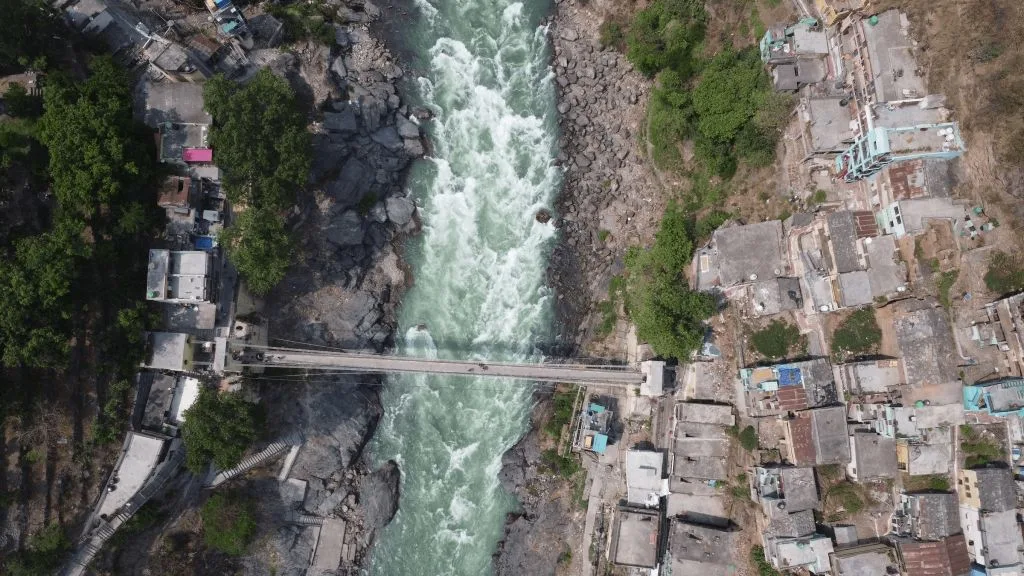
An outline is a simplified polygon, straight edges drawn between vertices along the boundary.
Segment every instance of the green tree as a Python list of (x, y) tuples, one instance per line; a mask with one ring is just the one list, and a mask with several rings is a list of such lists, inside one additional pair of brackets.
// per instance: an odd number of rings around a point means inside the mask
[(244, 555), (256, 532), (257, 525), (251, 502), (233, 494), (226, 495), (218, 493), (211, 496), (204, 504), (201, 510), (204, 540), (207, 546), (233, 556)]
[(22, 365), (38, 367), (54, 367), (62, 365), (66, 358), (70, 333), (70, 294), (77, 272), (78, 261), (88, 255), (88, 249), (81, 241), (79, 228), (70, 223), (59, 222), (54, 229), (43, 234), (23, 238), (15, 242), (13, 257), (0, 260), (0, 345), (2, 349), (2, 363), (8, 366)]
[(311, 159), (311, 141), (294, 94), (287, 83), (264, 68), (244, 87), (218, 75), (209, 81), (204, 89), (204, 105), (215, 120), (209, 138), (216, 152), (218, 165), (223, 171), (223, 180), (228, 197), (237, 204), (243, 203), (253, 208), (283, 209), (294, 202), (295, 192), (307, 181)]
[(6, 562), (6, 569), (4, 573), (10, 576), (41, 576), (52, 574), (60, 565), (64, 556), (70, 548), (70, 543), (60, 525), (56, 523), (51, 523), (38, 532), (32, 535), (26, 549), (18, 553)]
[(704, 321), (714, 313), (716, 308), (715, 298), (711, 295), (690, 290), (682, 271), (688, 266), (693, 250), (687, 218), (677, 204), (671, 204), (664, 215), (653, 246), (648, 250), (631, 249), (627, 257), (627, 305), (630, 316), (637, 328), (638, 336), (649, 343), (659, 355), (681, 359), (686, 359), (702, 345), (705, 328)]
[(221, 241), (229, 257), (245, 280), (250, 291), (258, 295), (265, 295), (284, 278), (287, 269), (291, 262), (292, 251), (290, 238), (286, 230), (283, 217), (269, 209), (247, 209), (239, 215), (236, 221), (221, 234)]
[(92, 76), (84, 83), (75, 83), (65, 76), (53, 75), (44, 94), (44, 113), (39, 122), (41, 140), (49, 150), (51, 180), (63, 217), (80, 218), (92, 225), (96, 234), (118, 230), (124, 215), (136, 210), (133, 201), (143, 199), (152, 174), (152, 147), (147, 145), (132, 117), (132, 88), (128, 75), (108, 57), (97, 57), (90, 65)]
[(230, 469), (240, 462), (246, 449), (258, 438), (257, 415), (255, 407), (241, 398), (237, 393), (220, 393), (208, 388), (202, 388), (196, 402), (184, 413), (185, 421), (182, 427), (182, 434), (186, 450), (186, 466), (195, 473), (202, 473), (211, 461), (220, 469)]
[(7, 113), (11, 116), (25, 118), (35, 118), (42, 114), (42, 102), (40, 98), (29, 94), (25, 87), (17, 83), (11, 83), (3, 96), (3, 100), (7, 109)]
[(651, 5), (636, 14), (626, 37), (627, 56), (637, 69), (648, 76), (652, 76), (664, 69), (670, 68), (688, 77), (692, 69), (691, 54), (703, 38), (706, 15), (702, 0), (656, 0)]
[(55, 53), (63, 43), (54, 36), (62, 30), (59, 19), (48, 3), (42, 0), (0, 0), (0, 12), (3, 16), (0, 20), (0, 75), (30, 67), (41, 69), (45, 68), (46, 57)]

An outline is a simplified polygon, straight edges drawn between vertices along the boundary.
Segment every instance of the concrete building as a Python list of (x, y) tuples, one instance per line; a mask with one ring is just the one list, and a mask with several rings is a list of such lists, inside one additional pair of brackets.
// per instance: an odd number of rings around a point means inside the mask
[(921, 541), (898, 539), (895, 542), (901, 563), (907, 576), (967, 576), (971, 571), (971, 563), (967, 548), (965, 537), (961, 534), (943, 538), (937, 541)]
[(960, 520), (967, 542), (969, 555), (975, 563), (986, 567), (991, 575), (996, 568), (1002, 571), (1020, 569), (1022, 560), (1021, 551), (1024, 547), (1024, 541), (1016, 514), (1017, 498), (1016, 487), (1011, 470), (1003, 468), (960, 469), (957, 481), (960, 509)]
[(186, 334), (161, 332), (149, 332), (147, 336), (147, 352), (144, 366), (156, 370), (163, 370), (179, 372), (191, 371), (194, 367), (194, 347), (190, 336)]
[(758, 43), (762, 60), (768, 67), (773, 78), (773, 86), (780, 91), (795, 92), (806, 86), (822, 81), (827, 77), (829, 69), (826, 60), (829, 52), (826, 32), (814, 18), (804, 18), (792, 26), (775, 25), (768, 29)]
[(804, 569), (812, 574), (819, 575), (829, 574), (831, 570), (830, 556), (834, 550), (832, 540), (827, 536), (817, 534), (804, 538), (768, 540), (765, 547), (766, 557), (773, 566), (781, 570)]
[(941, 474), (950, 474), (954, 455), (954, 451), (949, 432), (944, 433), (934, 434), (930, 437), (920, 440), (909, 440), (905, 438), (896, 438), (896, 447), (897, 463), (899, 470), (913, 476)]
[(952, 229), (954, 234), (958, 233), (967, 213), (964, 206), (954, 203), (948, 198), (919, 198), (915, 199), (896, 201), (880, 209), (876, 214), (876, 218), (881, 229), (885, 234), (891, 234), (898, 239), (908, 235), (917, 235), (925, 231), (930, 223), (939, 221), (948, 222)]
[(804, 301), (799, 279), (788, 277), (779, 277), (748, 285), (747, 299), (750, 303), (751, 313), (755, 317), (775, 315), (786, 311), (802, 309)]
[(672, 575), (698, 574), (702, 576), (731, 576), (735, 573), (736, 557), (741, 541), (740, 533), (727, 528), (714, 527), (675, 520), (670, 522), (668, 530), (668, 548), (665, 563), (670, 569)]
[(197, 378), (179, 375), (161, 374), (147, 371), (140, 374), (139, 383), (133, 415), (133, 427), (172, 436), (177, 436), (178, 427), (184, 422), (186, 411), (197, 401), (202, 384)]
[(97, 510), (98, 514), (103, 520), (118, 513), (148, 481), (165, 455), (168, 444), (166, 439), (138, 432), (128, 432), (120, 457), (116, 465), (112, 478)]
[(783, 442), (787, 446), (790, 461), (797, 466), (812, 466), (832, 464), (847, 464), (851, 461), (850, 446), (847, 428), (846, 412), (844, 406), (837, 406), (800, 411), (785, 421)]
[(591, 451), (600, 454), (605, 453), (609, 442), (609, 436), (613, 419), (613, 412), (604, 405), (594, 401), (586, 402), (580, 415), (578, 426), (574, 436), (574, 449)]
[(915, 305), (898, 308), (895, 315), (894, 326), (903, 364), (905, 381), (910, 389), (926, 389), (930, 391), (929, 398), (932, 404), (948, 404), (960, 402), (961, 398), (957, 367), (958, 359), (951, 329), (943, 309), (930, 303), (914, 304)]
[(778, 467), (774, 468), (756, 467), (754, 471), (753, 488), (754, 500), (760, 502), (767, 515), (769, 509), (777, 509), (789, 512), (798, 512), (819, 508), (819, 497), (815, 481), (813, 468), (807, 467)]
[(748, 412), (753, 417), (776, 415), (784, 415), (791, 412), (838, 403), (839, 398), (831, 367), (826, 359), (819, 358), (809, 360), (776, 365), (741, 369), (739, 375), (744, 387)]
[(821, 97), (808, 90), (803, 90), (796, 111), (800, 126), (799, 136), (803, 151), (804, 161), (815, 157), (824, 158), (833, 158), (847, 150), (854, 140), (855, 132), (850, 126), (851, 116), (848, 99), (841, 97)]
[(904, 373), (899, 360), (873, 360), (867, 361), (843, 364), (836, 368), (845, 391), (854, 396), (860, 397), (877, 395), (882, 396), (894, 394), (904, 382)]
[(957, 489), (961, 507), (966, 507), (993, 512), (1001, 512), (1015, 509), (1017, 501), (1016, 490), (1011, 470), (1004, 468), (981, 468), (977, 469), (960, 469), (957, 480)]
[(849, 438), (851, 461), (847, 466), (847, 474), (855, 481), (860, 481), (895, 478), (898, 472), (895, 440), (878, 434), (874, 432), (856, 431), (851, 434)]
[(628, 567), (653, 569), (658, 566), (661, 517), (658, 511), (623, 507), (619, 509), (614, 521), (609, 550), (609, 559), (617, 565)]
[(894, 533), (899, 536), (926, 541), (936, 541), (962, 532), (959, 517), (959, 501), (956, 493), (919, 493), (917, 494), (902, 494), (893, 519), (894, 525)]
[(695, 280), (698, 291), (725, 291), (727, 296), (731, 288), (784, 276), (787, 269), (783, 259), (782, 221), (774, 220), (753, 224), (728, 226), (717, 229), (707, 245), (697, 250), (694, 259)]
[(659, 505), (661, 496), (667, 494), (667, 481), (663, 478), (664, 456), (661, 452), (653, 451), (631, 450), (627, 453), (626, 464), (627, 502), (635, 506), (655, 507)]
[(899, 563), (896, 550), (884, 544), (876, 543), (838, 550), (833, 555), (832, 564), (834, 576), (872, 576), (899, 575)]
[(172, 251), (160, 249), (152, 249), (149, 254), (149, 263), (147, 271), (147, 300), (174, 303), (212, 302), (213, 289), (212, 285), (213, 259), (210, 253), (203, 251)]

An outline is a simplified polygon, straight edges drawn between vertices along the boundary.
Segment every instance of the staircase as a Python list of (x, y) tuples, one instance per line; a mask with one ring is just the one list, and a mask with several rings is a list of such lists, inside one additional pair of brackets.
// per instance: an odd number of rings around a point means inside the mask
[(216, 487), (272, 459), (277, 457), (291, 449), (291, 444), (286, 442), (278, 441), (267, 446), (264, 450), (246, 457), (236, 466), (228, 470), (215, 473), (212, 477), (207, 479), (206, 486), (210, 488)]

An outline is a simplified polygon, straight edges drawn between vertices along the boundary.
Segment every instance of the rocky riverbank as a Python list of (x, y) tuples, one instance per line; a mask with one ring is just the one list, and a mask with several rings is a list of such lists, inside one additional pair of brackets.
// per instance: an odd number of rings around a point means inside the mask
[[(549, 280), (558, 295), (558, 312), (563, 344), (577, 355), (622, 359), (624, 347), (621, 337), (597, 337), (596, 328), (601, 319), (595, 305), (608, 298), (609, 280), (623, 271), (623, 258), (628, 247), (647, 245), (653, 236), (665, 206), (662, 192), (642, 145), (651, 82), (633, 69), (622, 54), (602, 47), (597, 39), (603, 13), (616, 8), (609, 2), (557, 0), (550, 26), (561, 133), (557, 162), (565, 169), (564, 184), (556, 208), (563, 233), (550, 261)], [(523, 509), (508, 519), (505, 538), (494, 558), (498, 575), (554, 574), (558, 562), (579, 528), (564, 481), (542, 471), (541, 437), (537, 429), (550, 407), (543, 400), (535, 411), (531, 430), (505, 457), (501, 479), (506, 489), (517, 495)]]
[[(381, 351), (394, 345), (395, 309), (410, 279), (400, 256), (405, 237), (419, 229), (418, 212), (403, 186), (408, 165), (423, 154), (425, 142), (415, 118), (428, 118), (426, 110), (409, 110), (396, 91), (404, 71), (365, 24), (380, 12), (369, 2), (351, 0), (337, 8), (345, 25), (337, 25), (334, 47), (308, 44), (282, 66), (271, 67), (312, 99), (312, 107), (320, 112), (313, 124), (314, 162), (309, 180), (314, 193), (306, 195), (293, 214), (292, 225), (300, 239), (299, 260), (266, 304), (272, 338), (323, 346)], [(273, 382), (261, 387), (266, 405), (275, 407), (274, 427), (281, 434), (301, 434), (305, 441), (290, 476), (307, 482), (304, 498), (291, 504), (301, 512), (324, 518), (340, 518), (346, 522), (341, 574), (357, 574), (365, 563), (377, 534), (393, 517), (398, 507), (400, 472), (393, 461), (374, 471), (363, 450), (373, 436), (383, 410), (379, 399), (379, 377), (336, 376), (312, 377), (302, 384)], [(293, 525), (278, 530), (266, 550), (279, 568), (277, 574), (302, 573), (309, 561), (308, 527)]]

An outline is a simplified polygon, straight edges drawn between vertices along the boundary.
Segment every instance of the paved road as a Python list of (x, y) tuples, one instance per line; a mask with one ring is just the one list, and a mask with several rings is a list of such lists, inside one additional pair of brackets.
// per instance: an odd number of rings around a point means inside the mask
[(268, 348), (260, 351), (263, 355), (263, 361), (253, 360), (242, 364), (254, 366), (267, 366), (382, 373), (413, 373), (468, 376), (475, 377), (483, 376), (513, 378), (536, 381), (598, 385), (617, 387), (636, 387), (645, 380), (640, 371), (629, 367), (603, 367), (575, 365), (541, 364), (515, 364), (444, 360), (365, 354), (335, 352), (303, 351), (290, 349)]

